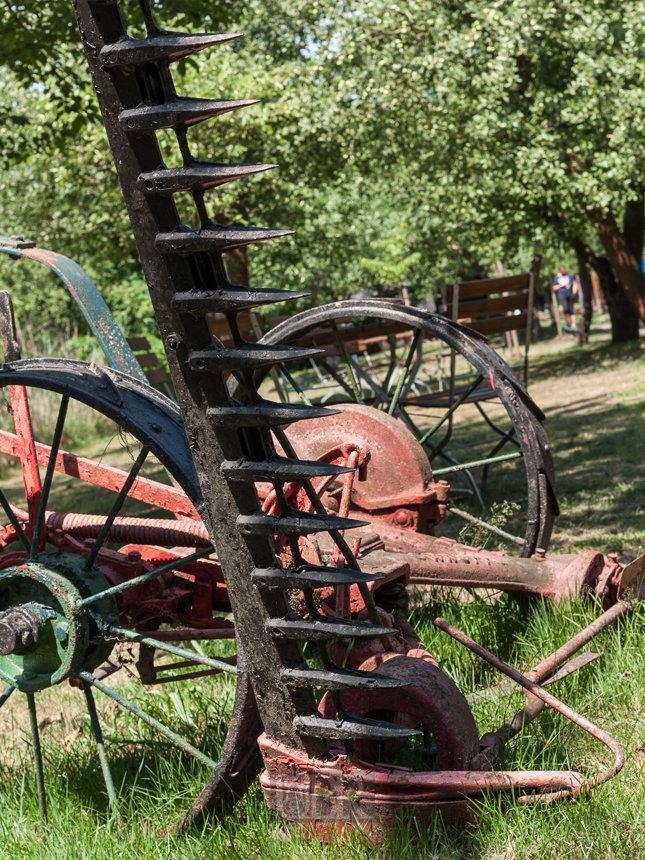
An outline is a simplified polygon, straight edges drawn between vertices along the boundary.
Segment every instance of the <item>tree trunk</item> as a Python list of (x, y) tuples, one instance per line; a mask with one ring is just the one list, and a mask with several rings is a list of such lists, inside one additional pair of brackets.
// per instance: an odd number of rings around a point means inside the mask
[(645, 231), (645, 208), (643, 195), (641, 191), (640, 197), (627, 203), (624, 216), (623, 225), (623, 234), (630, 250), (633, 255), (640, 264), (643, 256), (643, 247)]
[(645, 321), (645, 275), (642, 271), (639, 250), (642, 256), (642, 214), (638, 211), (644, 206), (642, 200), (632, 202), (626, 207), (624, 232), (621, 232), (612, 213), (594, 214), (592, 218), (597, 234), (618, 279), (623, 286), (629, 300), (638, 313), (639, 317)]
[(584, 243), (576, 238), (576, 245), (579, 243), (585, 254), (587, 263), (593, 268), (598, 276), (601, 289), (606, 301), (611, 322), (612, 342), (617, 343), (638, 340), (639, 318), (622, 285), (616, 277), (608, 256), (597, 255)]
[(578, 338), (580, 344), (587, 344), (589, 340), (589, 333), (593, 309), (593, 287), (588, 266), (586, 250), (584, 243), (577, 238), (574, 242), (574, 248), (576, 253), (578, 265), (578, 273), (580, 285), (582, 312), (582, 317), (578, 327)]

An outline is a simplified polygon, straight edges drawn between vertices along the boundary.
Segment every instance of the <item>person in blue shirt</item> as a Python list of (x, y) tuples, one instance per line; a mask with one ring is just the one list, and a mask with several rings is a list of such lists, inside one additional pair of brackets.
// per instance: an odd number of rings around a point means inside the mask
[(557, 295), (558, 301), (562, 308), (565, 321), (564, 331), (576, 331), (576, 320), (574, 308), (574, 303), (578, 290), (578, 284), (576, 278), (566, 271), (566, 266), (560, 265), (558, 274), (554, 280), (553, 289)]

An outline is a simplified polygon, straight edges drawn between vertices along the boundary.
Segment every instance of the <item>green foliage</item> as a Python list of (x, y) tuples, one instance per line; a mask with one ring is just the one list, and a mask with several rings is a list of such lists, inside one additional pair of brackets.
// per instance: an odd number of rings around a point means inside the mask
[(339, 80), (353, 141), (360, 142), (363, 166), (393, 158), (418, 194), (440, 218), (447, 243), (478, 249), (500, 236), (504, 252), (512, 251), (520, 238), (540, 239), (552, 231), (566, 239), (587, 228), (588, 217), (599, 210), (612, 210), (618, 218), (642, 181), (644, 159), (642, 122), (645, 72), (644, 3), (564, 0), (546, 3), (527, 0), (453, 3), (389, 2), (373, 0), (349, 4), (344, 18), (336, 23), (340, 50), (328, 49), (328, 81)]
[[(645, 74), (645, 2), (501, 0), (464, 3), (374, 0), (291, 0), (171, 3), (155, 4), (160, 23), (167, 27), (245, 32), (243, 38), (175, 65), (179, 91), (189, 95), (259, 97), (262, 103), (190, 130), (194, 149), (202, 158), (277, 163), (278, 170), (226, 186), (210, 197), (216, 220), (294, 229), (293, 237), (249, 250), (249, 275), (253, 285), (313, 290), (318, 303), (405, 282), (417, 300), (453, 280), (492, 270), (498, 258), (509, 272), (525, 270), (537, 250), (553, 268), (576, 234), (590, 241), (592, 220), (601, 209), (620, 217), (626, 202), (638, 194), (645, 165), (642, 124)], [(154, 327), (146, 299), (143, 323), (137, 313), (139, 264), (68, 1), (42, 5), (29, 1), (0, 9), (0, 46), (4, 52), (0, 86), (5, 95), (0, 136), (0, 232), (18, 232), (79, 261), (96, 280), (130, 334), (150, 333)], [(47, 296), (40, 311), (19, 298), (33, 325), (49, 328), (55, 301)], [(136, 2), (128, 0), (123, 9), (135, 35), (142, 34)], [(168, 164), (177, 163), (176, 143), (166, 134), (161, 143)], [(178, 199), (181, 219), (195, 224), (192, 202)], [(65, 316), (84, 333), (84, 325), (67, 302)], [(53, 283), (40, 279), (39, 288), (52, 290)]]

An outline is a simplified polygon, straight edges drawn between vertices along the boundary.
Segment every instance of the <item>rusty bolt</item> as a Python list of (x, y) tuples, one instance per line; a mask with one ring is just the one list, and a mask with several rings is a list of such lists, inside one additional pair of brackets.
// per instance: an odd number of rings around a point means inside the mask
[(137, 561), (141, 559), (142, 555), (139, 551), (133, 550), (132, 550), (127, 553), (128, 558), (132, 561)]
[(64, 622), (57, 624), (54, 630), (54, 633), (57, 640), (63, 643), (67, 641), (69, 634), (69, 625)]
[(184, 344), (183, 339), (176, 333), (172, 333), (166, 337), (166, 344), (167, 348), (173, 351), (176, 351), (182, 348)]
[(0, 655), (7, 656), (12, 653), (21, 654), (27, 653), (40, 640), (41, 625), (39, 620), (34, 613), (21, 607), (12, 607), (5, 612), (0, 619)]
[(405, 509), (398, 509), (394, 514), (393, 519), (396, 524), (403, 527), (408, 526), (412, 523), (412, 515), (410, 511)]

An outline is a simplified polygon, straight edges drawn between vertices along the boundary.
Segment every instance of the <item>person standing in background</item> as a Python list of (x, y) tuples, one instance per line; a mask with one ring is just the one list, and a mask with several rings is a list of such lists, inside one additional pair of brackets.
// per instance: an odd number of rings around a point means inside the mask
[(561, 265), (553, 284), (553, 289), (557, 294), (558, 301), (562, 308), (565, 320), (564, 330), (568, 332), (571, 331), (576, 331), (576, 321), (574, 309), (574, 303), (578, 290), (578, 286), (577, 279), (566, 271), (566, 267)]

